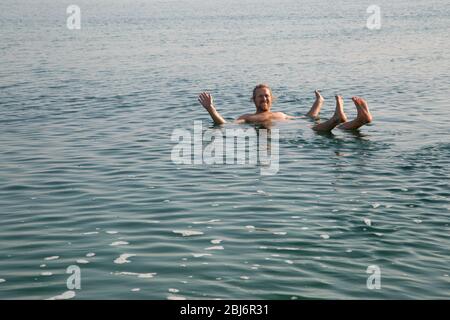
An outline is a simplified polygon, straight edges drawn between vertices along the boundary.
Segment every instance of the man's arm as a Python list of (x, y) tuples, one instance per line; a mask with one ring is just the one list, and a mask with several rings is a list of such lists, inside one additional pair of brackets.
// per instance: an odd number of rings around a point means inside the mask
[(241, 124), (246, 123), (249, 115), (247, 114), (245, 114), (237, 118), (234, 122), (234, 123), (239, 124)]
[(286, 119), (290, 120), (291, 119), (295, 119), (306, 118), (306, 116), (294, 116), (286, 115)]
[(294, 116), (288, 115), (282, 112), (274, 112), (275, 116), (276, 114), (275, 120), (288, 120), (300, 118), (304, 118), (306, 116)]
[(226, 123), (225, 119), (220, 115), (214, 106), (213, 101), (213, 97), (208, 93), (204, 92), (199, 95), (199, 96), (198, 100), (205, 109), (207, 110), (215, 124), (221, 125), (222, 124)]

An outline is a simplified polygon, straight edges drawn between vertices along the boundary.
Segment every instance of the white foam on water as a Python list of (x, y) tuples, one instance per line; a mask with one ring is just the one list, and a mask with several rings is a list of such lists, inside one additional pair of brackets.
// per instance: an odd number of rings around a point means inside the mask
[(117, 246), (128, 245), (129, 243), (125, 241), (117, 241), (112, 243), (111, 242), (110, 246)]
[(301, 217), (299, 216), (291, 216), (292, 219), (298, 219)]
[(169, 203), (171, 201), (167, 199), (162, 202), (166, 203)]
[(259, 249), (263, 249), (264, 250), (269, 248), (266, 246), (259, 246)]
[(47, 257), (43, 260), (49, 261), (56, 260), (60, 258), (59, 256), (49, 256), (51, 257)]
[(296, 251), (300, 250), (300, 248), (292, 247), (277, 247), (276, 250), (285, 250), (292, 251)]
[(224, 247), (222, 246), (214, 246), (210, 247), (204, 249), (206, 250), (224, 250)]
[(142, 289), (138, 288), (134, 288), (130, 290), (133, 292), (138, 292)]
[(280, 255), (278, 254), (271, 254), (272, 257), (280, 257)]
[(75, 291), (67, 291), (60, 295), (59, 295), (46, 299), (47, 300), (65, 300), (73, 298), (76, 295)]
[(178, 293), (179, 291), (179, 290), (174, 288), (170, 288), (169, 287), (168, 292), (174, 293)]
[(157, 220), (149, 220), (145, 222), (151, 224), (157, 224), (161, 222)]
[(290, 260), (286, 260), (284, 261), (288, 264), (293, 264), (294, 262)]
[(205, 221), (191, 222), (194, 224), (207, 224), (212, 223), (219, 222), (222, 220), (216, 219), (212, 219), (214, 220)]
[(406, 192), (409, 190), (406, 188), (402, 188), (401, 191)]
[(214, 203), (210, 205), (213, 207), (217, 207), (220, 205), (218, 203)]
[(92, 232), (88, 232), (82, 234), (84, 235), (92, 235), (100, 233), (96, 231)]
[(414, 222), (418, 224), (422, 223), (422, 220), (418, 219), (414, 219)]
[(306, 227), (302, 227), (301, 230), (308, 230), (310, 228)]
[(54, 274), (51, 272), (43, 272), (39, 275), (44, 276), (51, 276)]
[(149, 279), (147, 278), (152, 278), (158, 274), (156, 273), (144, 273), (126, 272), (116, 272), (115, 275), (135, 276), (139, 278), (144, 278)]
[(336, 209), (333, 209), (332, 212), (338, 212), (340, 210)]
[(4, 279), (0, 279), (0, 283), (3, 283), (7, 281)]
[(240, 276), (240, 279), (247, 280), (251, 279), (247, 276)]
[(41, 264), (40, 267), (42, 268), (46, 267), (46, 264)]
[(156, 273), (142, 273), (138, 275), (138, 278), (152, 278), (156, 275), (158, 274)]
[(378, 209), (376, 208), (380, 207), (380, 204), (378, 203), (375, 203), (371, 204), (374, 209)]
[(376, 235), (380, 237), (384, 235), (381, 233), (373, 233)]
[(346, 252), (348, 253), (350, 253), (354, 250), (350, 249), (347, 249)]
[(211, 240), (211, 243), (214, 244), (219, 244), (224, 240), (216, 239), (215, 240)]
[(167, 296), (167, 299), (170, 300), (186, 300), (186, 298), (181, 296), (171, 295)]
[(93, 253), (90, 253), (86, 254), (86, 257), (93, 257), (97, 254)]
[(372, 224), (370, 219), (366, 218), (364, 218), (364, 222), (367, 226), (371, 226)]
[(79, 264), (87, 264), (90, 262), (87, 260), (83, 259), (79, 259), (75, 261)]
[(254, 226), (248, 225), (249, 226), (245, 226), (245, 228), (250, 230), (254, 230), (256, 228)]
[(273, 232), (274, 235), (287, 235), (287, 232)]
[(207, 253), (203, 253), (199, 254), (192, 254), (194, 258), (198, 258), (206, 256), (211, 256), (211, 254)]
[(112, 231), (106, 231), (107, 234), (115, 234), (120, 233), (118, 231), (114, 231), (110, 230)]
[(132, 261), (126, 260), (131, 257), (136, 256), (135, 254), (122, 254), (121, 256), (114, 260), (114, 263), (119, 264), (129, 263)]
[(204, 233), (200, 231), (190, 230), (173, 230), (172, 232), (177, 234), (181, 234), (184, 237), (200, 235), (203, 235)]
[(257, 193), (262, 194), (266, 194), (266, 192), (262, 190), (257, 190)]
[(327, 234), (321, 234), (320, 237), (324, 239), (328, 239), (331, 237)]

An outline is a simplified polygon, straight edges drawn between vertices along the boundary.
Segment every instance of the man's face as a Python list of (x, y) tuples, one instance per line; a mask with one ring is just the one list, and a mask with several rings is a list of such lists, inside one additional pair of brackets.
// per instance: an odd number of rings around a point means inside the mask
[(256, 90), (256, 92), (254, 102), (258, 112), (270, 111), (270, 110), (272, 103), (272, 97), (269, 89), (267, 88), (260, 88)]

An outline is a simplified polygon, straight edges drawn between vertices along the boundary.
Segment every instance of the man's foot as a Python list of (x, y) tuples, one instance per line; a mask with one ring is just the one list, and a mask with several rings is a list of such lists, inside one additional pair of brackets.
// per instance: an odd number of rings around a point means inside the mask
[(306, 115), (314, 119), (318, 119), (320, 111), (324, 101), (324, 99), (318, 90), (315, 90), (315, 95), (316, 99), (312, 106), (310, 110)]
[(362, 124), (366, 124), (372, 122), (373, 117), (372, 116), (370, 112), (366, 101), (363, 99), (359, 97), (355, 96), (356, 97), (352, 97), (352, 99), (356, 107), (357, 111), (357, 116), (356, 120), (357, 120)]
[(314, 92), (316, 97), (316, 101), (321, 102), (325, 101), (324, 100), (324, 99), (318, 90), (314, 90), (316, 91)]
[(343, 100), (342, 96), (337, 95), (335, 96), (336, 102), (336, 107), (335, 112), (332, 119), (334, 119), (337, 123), (338, 124), (342, 123), (347, 122), (347, 118), (344, 112), (343, 105)]

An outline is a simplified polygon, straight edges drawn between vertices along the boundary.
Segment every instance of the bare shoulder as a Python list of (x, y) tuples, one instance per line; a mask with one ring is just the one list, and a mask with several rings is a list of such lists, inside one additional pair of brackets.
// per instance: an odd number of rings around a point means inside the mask
[(245, 114), (240, 116), (236, 119), (239, 120), (245, 120), (249, 119), (252, 115), (253, 114)]
[(282, 112), (273, 112), (272, 115), (275, 119), (287, 119), (291, 117), (286, 114)]

